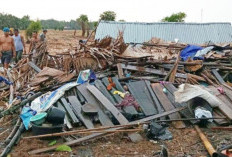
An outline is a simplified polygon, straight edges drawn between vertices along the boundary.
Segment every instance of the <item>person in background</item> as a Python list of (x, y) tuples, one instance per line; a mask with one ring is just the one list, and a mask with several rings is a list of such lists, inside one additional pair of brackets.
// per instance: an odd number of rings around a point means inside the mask
[(9, 34), (9, 30), (10, 31), (8, 27), (5, 27), (3, 30), (4, 34), (1, 38), (0, 36), (0, 46), (1, 54), (0, 52), (1, 58), (1, 63), (3, 64), (4, 70), (4, 74), (6, 77), (6, 70), (8, 70), (10, 61), (11, 61), (13, 55), (14, 58), (16, 55), (15, 49), (14, 40)]
[(9, 35), (12, 36), (14, 35), (14, 32), (13, 34), (14, 30), (15, 29), (11, 28), (10, 29)]
[(32, 35), (32, 37), (30, 43), (29, 49), (29, 53), (33, 53), (31, 54), (36, 53), (32, 51), (35, 51), (37, 43), (39, 42), (38, 35), (38, 33), (37, 32), (33, 32)]
[(45, 28), (42, 33), (40, 35), (40, 41), (46, 41), (46, 37), (47, 31)]
[(36, 49), (39, 42), (38, 33), (37, 32), (33, 32), (32, 35), (32, 36), (29, 48), (29, 55), (30, 55), (29, 59), (33, 61), (31, 62), (34, 62), (35, 64), (36, 60), (35, 58), (36, 54)]
[(13, 36), (16, 52), (16, 62), (17, 64), (19, 60), (21, 60), (23, 52), (25, 53), (23, 54), (26, 54), (26, 50), (25, 45), (24, 38), (23, 36), (19, 34), (19, 30), (18, 29), (14, 29), (14, 36)]

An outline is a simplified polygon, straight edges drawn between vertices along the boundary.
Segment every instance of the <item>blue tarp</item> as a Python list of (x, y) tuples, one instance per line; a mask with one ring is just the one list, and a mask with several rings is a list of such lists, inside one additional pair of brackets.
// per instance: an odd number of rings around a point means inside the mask
[(5, 77), (0, 76), (0, 83), (3, 82), (8, 85), (12, 85), (13, 83), (4, 78)]
[(189, 57), (193, 59), (199, 59), (203, 60), (203, 57), (194, 57), (197, 52), (198, 51), (204, 49), (202, 47), (194, 45), (189, 45), (182, 50), (180, 55), (183, 60), (186, 61)]

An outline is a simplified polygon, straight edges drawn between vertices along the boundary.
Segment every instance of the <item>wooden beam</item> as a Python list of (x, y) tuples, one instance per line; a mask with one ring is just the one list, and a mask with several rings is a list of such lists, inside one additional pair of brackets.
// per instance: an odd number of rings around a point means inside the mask
[(105, 108), (111, 112), (118, 121), (119, 123), (124, 125), (125, 124), (129, 123), (129, 122), (118, 110), (103, 94), (94, 86), (92, 85), (87, 85), (87, 89), (98, 99)]
[(148, 116), (153, 115), (158, 113), (157, 108), (156, 110), (155, 105), (151, 97), (149, 90), (146, 86), (145, 81), (141, 80), (143, 81), (129, 82), (127, 85), (129, 89), (130, 92), (138, 103), (142, 110), (145, 115)]
[(42, 70), (36, 65), (32, 62), (28, 62), (28, 65), (31, 67), (38, 73)]
[(82, 84), (82, 85), (77, 86), (78, 91), (83, 95), (87, 102), (91, 104), (96, 105), (96, 107), (97, 107), (99, 111), (98, 112), (98, 116), (100, 123), (104, 126), (113, 126), (113, 124), (109, 118), (104, 112), (101, 107), (103, 105), (90, 93), (91, 92), (87, 89), (86, 84)]
[(82, 114), (82, 110), (81, 108), (82, 106), (76, 96), (69, 96), (68, 99), (72, 107), (74, 112), (76, 115), (82, 122), (86, 127), (86, 128), (90, 129), (88, 128), (94, 128), (94, 126), (91, 120), (88, 116)]
[(63, 104), (65, 109), (67, 112), (67, 113), (72, 121), (73, 124), (76, 125), (80, 123), (79, 119), (78, 119), (71, 108), (70, 104), (67, 102), (65, 98), (62, 98), (60, 99)]
[(211, 70), (213, 74), (221, 84), (224, 84), (225, 82), (223, 78), (221, 76), (216, 69), (213, 69)]
[(118, 77), (121, 79), (125, 77), (123, 71), (121, 63), (118, 63), (117, 65), (118, 73)]
[(178, 65), (180, 59), (180, 55), (181, 51), (179, 51), (178, 56), (174, 65), (173, 68), (172, 72), (170, 73), (169, 82), (170, 82), (174, 83), (176, 74), (177, 73)]
[[(159, 83), (155, 83), (151, 85), (152, 87), (154, 92), (162, 105), (165, 110), (165, 111), (169, 111), (175, 109), (175, 107), (173, 105), (164, 93), (162, 88)], [(184, 128), (186, 127), (184, 123), (181, 121), (177, 121), (179, 122), (172, 122), (173, 125), (177, 128)], [(168, 116), (170, 117), (168, 118), (173, 119), (180, 119), (181, 117), (179, 113), (175, 113)]]
[[(140, 71), (154, 74), (162, 76), (166, 76), (167, 74), (167, 72), (166, 71), (156, 70), (158, 69), (146, 68), (138, 66), (129, 65), (121, 64), (122, 68), (125, 69), (135, 71)], [(187, 75), (185, 74), (180, 73), (176, 73), (176, 74), (175, 76), (179, 78), (183, 78), (186, 79), (187, 77)]]

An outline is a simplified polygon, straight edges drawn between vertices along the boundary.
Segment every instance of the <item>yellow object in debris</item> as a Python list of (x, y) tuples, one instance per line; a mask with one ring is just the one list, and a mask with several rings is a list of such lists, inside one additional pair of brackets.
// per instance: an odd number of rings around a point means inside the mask
[(117, 94), (123, 98), (125, 97), (126, 93), (124, 93), (120, 91), (114, 91), (113, 94)]

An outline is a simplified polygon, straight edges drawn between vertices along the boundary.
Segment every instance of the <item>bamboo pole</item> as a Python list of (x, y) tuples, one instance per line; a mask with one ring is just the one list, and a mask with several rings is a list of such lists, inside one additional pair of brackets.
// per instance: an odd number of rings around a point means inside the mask
[(30, 139), (34, 138), (32, 139), (47, 137), (60, 136), (69, 135), (81, 133), (88, 133), (86, 132), (94, 133), (92, 132), (96, 131), (95, 133), (101, 132), (103, 131), (107, 131), (104, 129), (108, 129), (122, 127), (124, 128), (133, 126), (138, 125), (142, 124), (141, 123), (139, 124), (134, 124), (122, 125), (118, 125), (106, 127), (103, 127), (90, 129), (76, 130), (64, 132), (58, 133), (47, 134), (34, 136), (24, 137), (22, 138), (25, 139)]
[(215, 157), (218, 156), (217, 152), (216, 151), (212, 145), (204, 134), (201, 130), (197, 125), (194, 125), (194, 126), (196, 130), (204, 145), (211, 157)]

